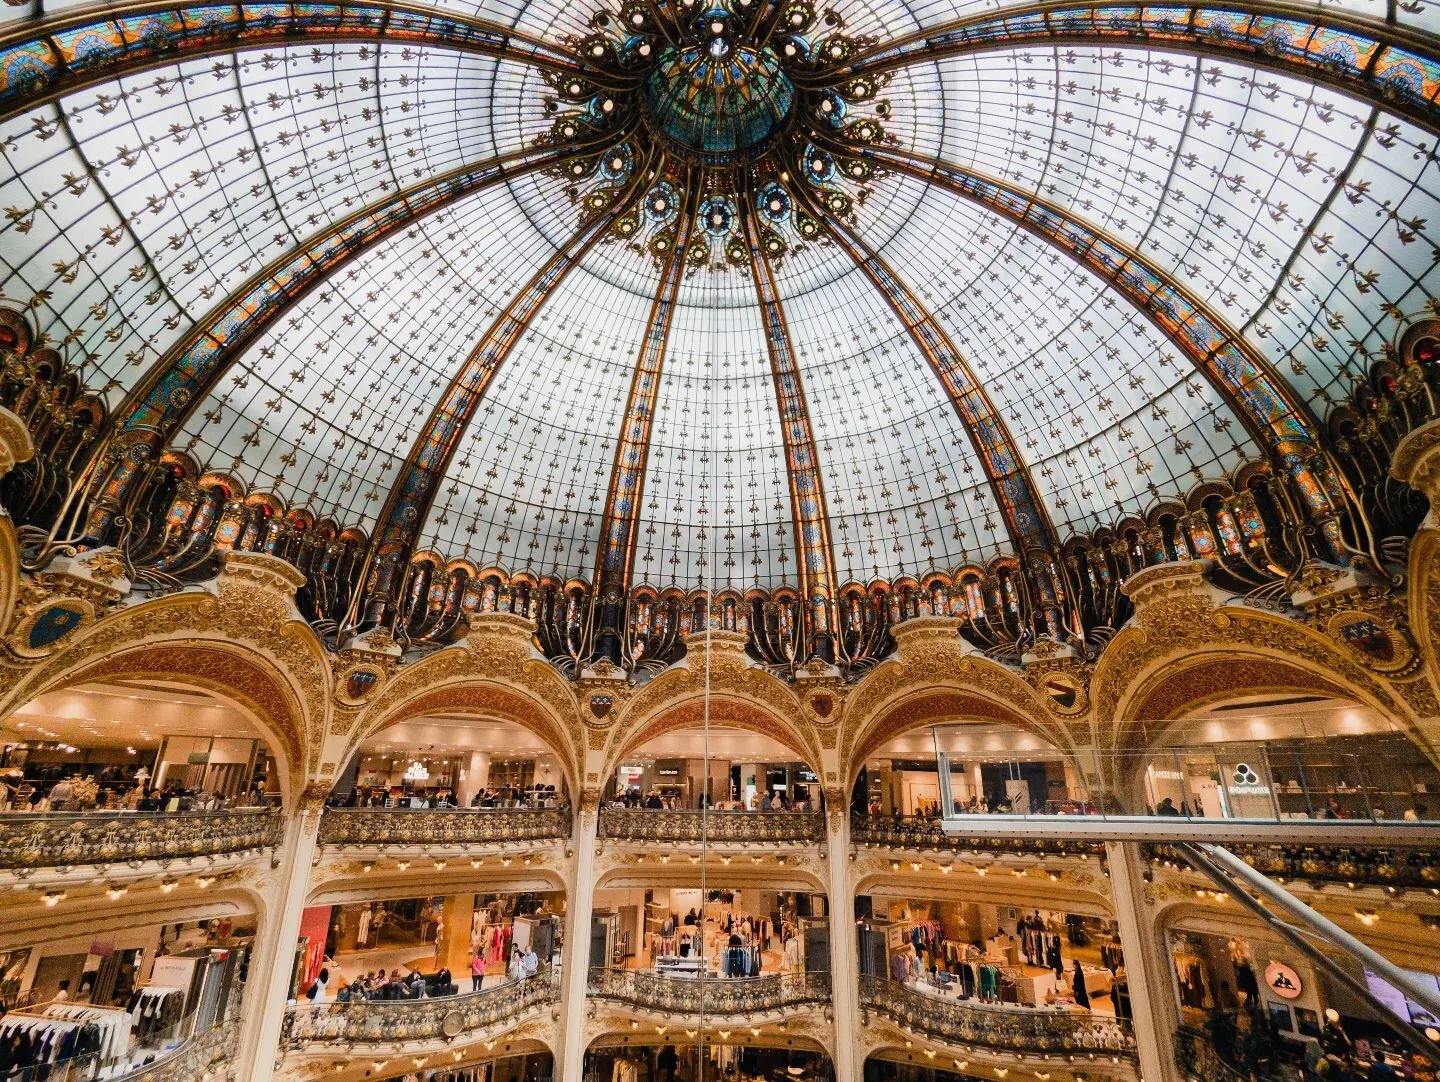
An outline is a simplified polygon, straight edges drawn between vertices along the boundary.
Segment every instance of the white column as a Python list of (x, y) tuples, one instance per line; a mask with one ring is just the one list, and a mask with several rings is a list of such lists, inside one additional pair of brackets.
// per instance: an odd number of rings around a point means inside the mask
[(833, 1059), (836, 1082), (860, 1082), (863, 1075), (863, 1065), (857, 1062), (859, 980), (854, 902), (849, 885), (849, 807), (836, 808), (833, 804), (827, 815), (828, 906), (830, 915), (831, 991), (834, 1031)]
[(302, 796), (302, 810), (289, 818), (282, 846), (275, 857), (274, 879), (263, 888), (260, 918), (250, 962), (235, 1063), (236, 1077), (251, 1082), (268, 1082), (274, 1073), (300, 924), (308, 890), (312, 863), (316, 850), (323, 795), (313, 798)]
[(1143, 863), (1138, 843), (1106, 842), (1106, 857), (1121, 939), (1133, 1016), (1133, 1031), (1137, 1040), (1141, 1082), (1179, 1082), (1181, 1076), (1175, 1059), (1175, 1038), (1179, 1023), (1169, 957), (1161, 934), (1144, 898)]
[(457, 782), (456, 791), (456, 803), (461, 807), (468, 807), (473, 796), (487, 787), (491, 757), (487, 752), (471, 751), (463, 762), (464, 779)]
[(562, 1009), (561, 1024), (564, 1035), (559, 1062), (554, 1076), (562, 1082), (581, 1082), (583, 1071), (586, 998), (594, 885), (593, 880), (599, 809), (587, 803), (578, 813), (574, 836), (573, 878), (568, 886), (565, 941), (562, 975)]

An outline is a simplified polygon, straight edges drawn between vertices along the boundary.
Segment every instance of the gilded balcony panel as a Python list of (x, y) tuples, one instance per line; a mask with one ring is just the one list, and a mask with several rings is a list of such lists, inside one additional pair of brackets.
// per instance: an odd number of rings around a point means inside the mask
[(1182, 1026), (1178, 1031), (1175, 1047), (1177, 1065), (1187, 1082), (1248, 1082), (1251, 1076), (1221, 1058), (1212, 1039), (1200, 1030)]
[(887, 1017), (904, 1027), (943, 1042), (1007, 1052), (1053, 1054), (1103, 1054), (1130, 1059), (1137, 1046), (1130, 1022), (1115, 1017), (1082, 1012), (1024, 1009), (930, 996), (884, 978), (862, 977), (860, 991), (861, 1007)]
[(410, 846), (431, 848), (468, 847), (478, 845), (541, 841), (560, 841), (570, 838), (572, 817), (566, 809), (494, 809), (474, 810), (452, 809), (419, 810), (331, 808), (324, 811), (318, 841), (322, 846), (353, 847)]
[(598, 835), (605, 840), (644, 844), (689, 843), (783, 845), (812, 845), (824, 841), (826, 828), (820, 812), (750, 812), (612, 808), (601, 809)]
[(284, 826), (281, 815), (267, 810), (233, 812), (160, 814), (87, 812), (75, 813), (11, 814), (0, 816), (0, 869), (54, 868), (152, 861), (160, 862), (238, 854), (281, 845)]
[(1025, 838), (994, 836), (967, 836), (949, 833), (943, 828), (941, 819), (906, 816), (883, 816), (853, 815), (851, 829), (851, 842), (858, 846), (915, 851), (981, 852), (1008, 855), (1038, 857), (1097, 857), (1104, 854), (1104, 841), (1057, 838)]
[(233, 1053), (239, 1030), (239, 1019), (231, 1019), (187, 1041), (177, 1049), (158, 1059), (121, 1076), (116, 1076), (117, 1082), (200, 1082), (205, 1079), (231, 1077), (228, 1060)]
[(588, 991), (589, 996), (669, 1015), (703, 1016), (708, 1019), (751, 1018), (771, 1015), (803, 1007), (829, 1004), (832, 998), (830, 974), (826, 972), (774, 974), (751, 978), (716, 978), (703, 980), (686, 977), (669, 977), (646, 970), (607, 969), (593, 968), (589, 972)]
[[(1391, 888), (1440, 889), (1440, 852), (1433, 847), (1394, 847), (1294, 845), (1229, 845), (1229, 849), (1263, 874), (1280, 882), (1340, 883)], [(1152, 862), (1166, 863), (1182, 869), (1189, 869), (1189, 863), (1174, 846), (1152, 844), (1145, 847), (1146, 856)]]
[(462, 1035), (472, 1037), (505, 1028), (535, 1010), (559, 1004), (559, 976), (551, 970), (520, 982), (511, 982), (476, 993), (411, 1000), (374, 1000), (295, 1005), (288, 1008), (282, 1032), (282, 1045), (290, 1049), (310, 1051), (332, 1051), (337, 1047), (407, 1044), (451, 1040)]

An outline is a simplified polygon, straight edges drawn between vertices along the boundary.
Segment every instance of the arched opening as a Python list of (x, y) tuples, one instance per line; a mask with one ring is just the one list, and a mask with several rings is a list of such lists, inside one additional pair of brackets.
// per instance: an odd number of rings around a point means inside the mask
[(1086, 785), (1072, 757), (1032, 729), (1001, 721), (954, 717), (925, 726), (908, 729), (874, 742), (859, 764), (850, 794), (851, 814), (872, 819), (931, 819), (960, 814), (1079, 814), (1089, 802)]
[(475, 995), (508, 986), (518, 994), (528, 981), (555, 981), (562, 958), (566, 896), (562, 889), (508, 889), (504, 886), (479, 890), (407, 889), (393, 885), (375, 890), (351, 890), (339, 901), (318, 900), (304, 908), (295, 947), (297, 962), (288, 996), (301, 1004), (385, 1002)]
[(1187, 711), (1175, 721), (1148, 723), (1149, 749), (1126, 757), (1127, 802), (1150, 812), (1212, 818), (1329, 818), (1383, 820), (1432, 819), (1440, 816), (1440, 767), (1405, 727), (1369, 705), (1345, 697), (1303, 692), (1213, 695), (1202, 708)]
[(705, 806), (718, 811), (782, 811), (819, 809), (823, 800), (818, 772), (793, 742), (776, 733), (724, 724), (706, 728), (679, 723), (676, 727), (652, 726), (622, 754), (601, 795), (604, 800), (627, 806), (657, 810), (691, 810)]
[(553, 738), (508, 718), (441, 709), (409, 716), (364, 737), (335, 782), (330, 803), (340, 806), (410, 809), (437, 808), (488, 810), (512, 808), (562, 808), (571, 805), (570, 768), (563, 751), (555, 746)]
[[(0, 1003), (7, 1024), (6, 1063), (17, 1078), (124, 1077), (190, 1043), (206, 1042), (237, 1024), (258, 922), (254, 896), (243, 890), (217, 890), (197, 894), (187, 888), (171, 896), (140, 889), (113, 888), (105, 905), (67, 913), (63, 907), (33, 917), (12, 919), (0, 939)], [(77, 1012), (93, 1029), (82, 1042), (77, 1034)], [(14, 1033), (24, 1031), (31, 1040), (15, 1042)]]
[(89, 811), (193, 812), (248, 808), (279, 804), (284, 798), (286, 777), (281, 751), (249, 710), (223, 694), (176, 679), (134, 677), (92, 681), (44, 693), (13, 712), (1, 725), (0, 767), (11, 810), (68, 812)]

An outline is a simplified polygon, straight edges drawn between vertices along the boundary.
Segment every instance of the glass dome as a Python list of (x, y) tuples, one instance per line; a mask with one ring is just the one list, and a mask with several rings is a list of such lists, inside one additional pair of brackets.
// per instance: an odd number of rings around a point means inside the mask
[(1280, 460), (1325, 425), (1326, 413), (1389, 347), (1398, 317), (1433, 307), (1440, 278), (1440, 157), (1435, 153), (1437, 69), (1423, 49), (1427, 14), (1362, 5), (1278, 21), (1232, 7), (1048, 18), (1003, 5), (847, 0), (819, 12), (804, 2), (603, 6), (446, 0), (433, 14), (377, 6), (324, 19), (286, 6), (237, 4), (229, 17), (147, 6), (120, 17), (46, 4), (51, 33), (5, 47), (2, 289), (75, 357), (123, 431), (143, 433), (282, 505), (479, 565), (591, 581), (608, 562), (627, 583), (752, 588), (887, 579), (991, 561), (1142, 515), (1252, 461)]

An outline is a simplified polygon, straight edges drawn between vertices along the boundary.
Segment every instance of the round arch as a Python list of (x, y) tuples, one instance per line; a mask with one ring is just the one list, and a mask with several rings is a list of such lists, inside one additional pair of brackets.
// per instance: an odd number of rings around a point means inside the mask
[[(821, 777), (823, 768), (819, 748), (789, 720), (770, 708), (751, 699), (731, 693), (711, 694), (708, 705), (708, 720), (711, 725), (739, 729), (768, 737), (785, 747)], [(703, 726), (707, 720), (707, 701), (702, 692), (666, 704), (612, 742), (601, 777), (610, 777), (626, 758), (647, 742), (670, 732)]]
[(1434, 761), (1440, 764), (1440, 751), (1396, 704), (1365, 683), (1348, 678), (1344, 672), (1298, 658), (1293, 652), (1267, 647), (1218, 644), (1196, 648), (1164, 658), (1123, 691), (1113, 715), (1117, 746), (1136, 750), (1160, 745), (1179, 723), (1196, 712), (1237, 696), (1304, 694), (1351, 701), (1399, 722), (1407, 736)]
[(977, 691), (963, 687), (930, 686), (892, 700), (873, 714), (864, 726), (852, 731), (847, 737), (842, 760), (846, 793), (853, 786), (866, 760), (887, 742), (905, 734), (934, 724), (973, 721), (991, 722), (1014, 726), (1047, 741), (1068, 756), (1073, 750), (1073, 744), (1058, 727), (1042, 723), (1035, 717)]
[(572, 796), (579, 793), (578, 753), (567, 735), (566, 727), (549, 705), (527, 690), (490, 678), (464, 677), (439, 686), (417, 687), (409, 694), (386, 705), (382, 711), (366, 719), (351, 737), (345, 752), (346, 759), (355, 754), (364, 742), (400, 724), (428, 715), (440, 714), (469, 716), (477, 720), (494, 720), (515, 724), (531, 733), (556, 754), (562, 766), (566, 783)]
[(304, 768), (305, 718), (303, 706), (286, 676), (263, 655), (238, 643), (208, 638), (162, 640), (125, 647), (56, 672), (29, 685), (6, 707), (9, 713), (45, 695), (69, 690), (88, 684), (124, 681), (159, 681), (201, 689), (217, 697), (243, 714), (276, 756), (282, 801), (289, 808), (298, 797), (300, 775)]

